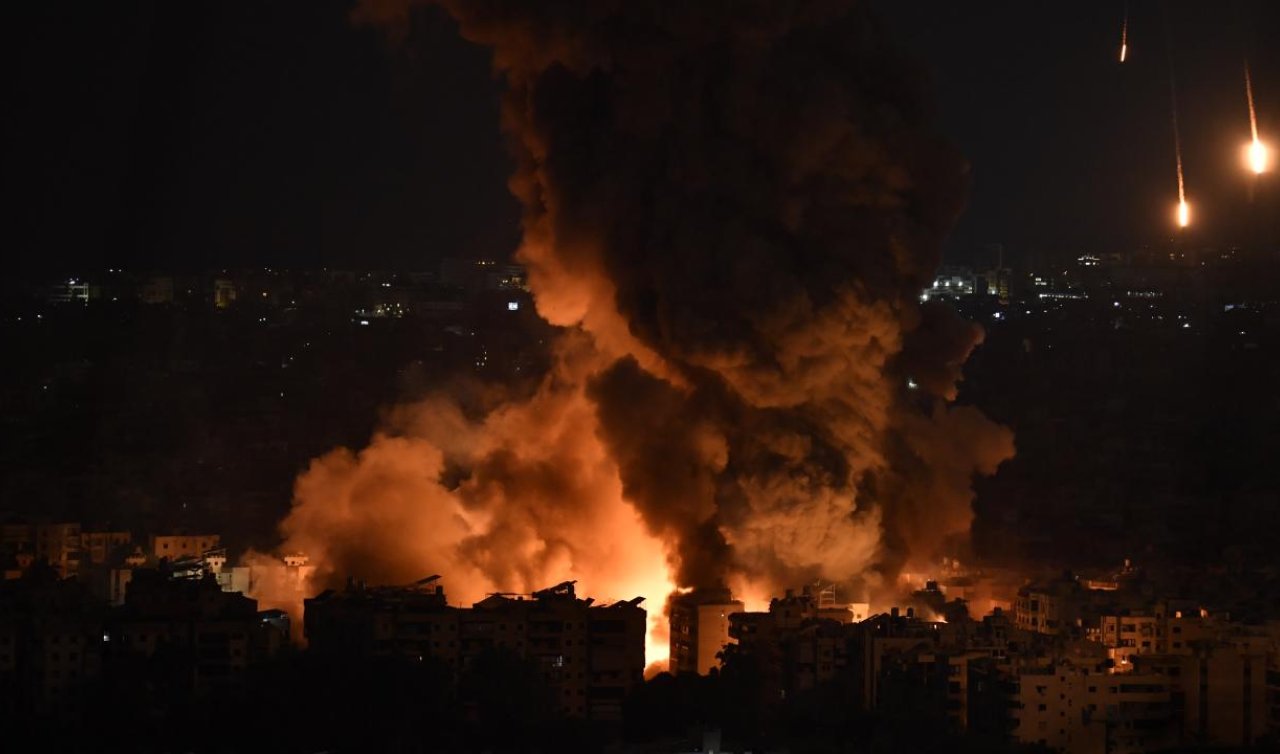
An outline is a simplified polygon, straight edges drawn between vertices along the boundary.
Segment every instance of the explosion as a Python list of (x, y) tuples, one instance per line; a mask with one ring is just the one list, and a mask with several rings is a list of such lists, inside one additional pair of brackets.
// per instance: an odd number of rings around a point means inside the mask
[[(281, 525), (286, 548), (310, 553), (321, 586), (351, 576), (402, 584), (431, 573), (443, 573), (451, 599), (467, 601), (490, 591), (526, 591), (575, 577), (583, 593), (601, 597), (647, 596), (652, 621), (673, 588), (724, 588), (765, 594), (818, 579), (871, 590), (911, 562), (928, 563), (969, 531), (973, 475), (990, 473), (1013, 452), (1012, 434), (969, 407), (952, 407), (961, 366), (983, 332), (942, 305), (918, 303), (940, 260), (941, 240), (962, 207), (967, 166), (931, 129), (914, 74), (884, 42), (864, 3), (851, 0), (709, 3), (440, 0), (467, 39), (492, 49), (495, 72), (506, 82), (501, 120), (519, 165), (509, 184), (525, 208), (517, 260), (526, 265), (539, 314), (560, 329), (553, 367), (532, 394), (489, 394), (478, 409), (444, 393), (396, 410), (385, 428), (358, 454), (341, 448), (315, 461), (297, 482), (293, 510)], [(410, 34), (410, 0), (370, 0), (356, 10), (356, 19)], [(665, 653), (664, 638), (650, 634), (650, 661)]]

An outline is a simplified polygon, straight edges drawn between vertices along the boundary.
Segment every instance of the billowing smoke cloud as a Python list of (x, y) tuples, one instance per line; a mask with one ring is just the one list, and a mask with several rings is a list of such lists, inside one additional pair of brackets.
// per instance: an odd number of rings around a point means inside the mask
[[(847, 0), (714, 0), (680, 3), (634, 0), (440, 0), (467, 38), (492, 49), (495, 71), (505, 80), (502, 120), (519, 165), (510, 185), (525, 207), (519, 260), (526, 264), (540, 315), (565, 329), (558, 366), (532, 398), (502, 403), (470, 420), (445, 398), (402, 410), (395, 425), (358, 455), (341, 450), (316, 461), (298, 483), (295, 509), (283, 526), (290, 547), (308, 551), (332, 572), (401, 580), (434, 571), (489, 587), (527, 588), (579, 574), (610, 595), (646, 568), (648, 582), (703, 588), (745, 582), (770, 588), (819, 577), (840, 581), (863, 579), (933, 557), (969, 525), (972, 476), (993, 471), (1013, 451), (1011, 434), (970, 408), (950, 407), (961, 364), (981, 337), (980, 329), (937, 307), (921, 307), (917, 298), (939, 263), (941, 240), (962, 205), (965, 163), (930, 130), (913, 72), (885, 44), (864, 3)], [(410, 33), (411, 0), (366, 0), (356, 17)]]
[(452, 397), (438, 396), (396, 410), (368, 447), (356, 454), (341, 448), (315, 460), (295, 485), (295, 506), (281, 527), (289, 549), (308, 553), (326, 584), (350, 575), (377, 584), (405, 583), (433, 573), (442, 575), (452, 595), (463, 600), (481, 598), (486, 591), (516, 591), (549, 585), (548, 580), (582, 579), (598, 596), (629, 597), (666, 586), (663, 547), (645, 532), (634, 509), (624, 503), (617, 468), (595, 435), (594, 409), (583, 389), (596, 358), (585, 336), (567, 336), (560, 342), (560, 357), (534, 396), (520, 400), (489, 397), (479, 417), (469, 417)]

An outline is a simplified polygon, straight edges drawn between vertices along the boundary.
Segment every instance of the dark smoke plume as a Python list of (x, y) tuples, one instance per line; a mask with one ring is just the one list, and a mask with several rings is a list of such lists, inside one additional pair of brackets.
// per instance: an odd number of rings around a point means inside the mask
[[(513, 451), (485, 420), (468, 430), (480, 440), (452, 451), (426, 429), (407, 432), (425, 459), (412, 474), (413, 485), (438, 485), (440, 456), (474, 474), (443, 495), (459, 510), (457, 530), (416, 561), (445, 558), (481, 573), (492, 584), (523, 582), (516, 556), (556, 543), (560, 566), (590, 570), (598, 551), (547, 520), (599, 541), (633, 534), (587, 530), (553, 511), (572, 508), (580, 517), (615, 500), (581, 498), (609, 486), (607, 479), (574, 490), (574, 464), (588, 445), (601, 459), (594, 473), (618, 480), (620, 495), (664, 548), (675, 584), (690, 588), (751, 584), (764, 590), (815, 578), (870, 581), (911, 562), (927, 563), (969, 526), (972, 476), (990, 473), (1013, 452), (1012, 435), (971, 408), (950, 407), (962, 363), (981, 338), (981, 329), (917, 298), (940, 262), (941, 241), (963, 204), (966, 164), (932, 130), (915, 72), (887, 45), (864, 3), (851, 0), (725, 0), (698, 2), (619, 0), (439, 0), (468, 39), (492, 49), (495, 72), (504, 80), (503, 123), (519, 165), (510, 187), (524, 204), (523, 241), (516, 257), (527, 266), (539, 313), (569, 333), (560, 348), (569, 362), (532, 401), (567, 405), (592, 438), (556, 436), (536, 410), (511, 405), (494, 412), (549, 440)], [(410, 0), (365, 0), (356, 18), (412, 34)], [(370, 541), (326, 548), (342, 556), (332, 569), (353, 567), (358, 551), (383, 541), (362, 526)], [(524, 523), (478, 557), (471, 555), (505, 515)], [(301, 537), (310, 506), (305, 477), (286, 532)], [(536, 497), (525, 486), (532, 466), (564, 489)], [(381, 520), (375, 494), (345, 508), (369, 523)], [(328, 463), (326, 473), (358, 473), (364, 459), (347, 454)], [(437, 493), (421, 493), (412, 504), (441, 511)], [(480, 485), (490, 493), (479, 504), (467, 495)]]

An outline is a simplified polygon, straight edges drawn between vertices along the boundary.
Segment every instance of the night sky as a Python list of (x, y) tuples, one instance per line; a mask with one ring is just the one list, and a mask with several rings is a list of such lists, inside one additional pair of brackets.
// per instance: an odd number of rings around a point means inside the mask
[[(4, 175), (14, 262), (21, 273), (71, 272), (113, 266), (188, 269), (250, 265), (424, 268), (443, 255), (500, 257), (515, 247), (519, 207), (505, 189), (511, 165), (498, 130), (497, 91), (485, 52), (459, 39), (452, 22), (433, 10), (422, 14), (404, 46), (392, 53), (378, 32), (350, 25), (346, 0), (227, 1), (194, 3), (28, 3), (5, 24)], [(1261, 131), (1280, 148), (1280, 49), (1262, 41), (1280, 38), (1280, 3), (1257, 0), (1225, 2), (1130, 1), (1130, 63), (1115, 63), (1123, 2), (897, 2), (879, 1), (889, 33), (917, 57), (933, 84), (941, 127), (973, 162), (971, 205), (951, 240), (950, 257), (965, 261), (977, 243), (1003, 242), (1015, 261), (1028, 252), (1118, 251), (1169, 237), (1175, 193), (1166, 30), (1173, 36), (1189, 199), (1193, 203), (1197, 241), (1240, 242), (1266, 209), (1275, 217), (1277, 173), (1271, 173), (1249, 204), (1249, 180), (1238, 161), (1248, 130), (1241, 64), (1246, 51), (1251, 53)]]
[(878, 4), (892, 33), (929, 69), (944, 131), (972, 162), (973, 182), (969, 208), (954, 232), (950, 251), (963, 259), (971, 245), (1001, 241), (1017, 258), (1029, 251), (1075, 255), (1080, 251), (1121, 251), (1172, 237), (1177, 192), (1170, 101), (1168, 40), (1172, 38), (1188, 198), (1193, 207), (1194, 240), (1226, 244), (1249, 241), (1245, 231), (1268, 208), (1273, 219), (1267, 240), (1280, 244), (1274, 220), (1280, 209), (1274, 170), (1249, 205), (1249, 185), (1253, 179), (1241, 166), (1240, 149), (1250, 136), (1243, 78), (1243, 57), (1249, 50), (1261, 133), (1274, 148), (1280, 145), (1280, 47), (1264, 41), (1280, 39), (1280, 3), (1263, 0), (1183, 1), (1129, 0), (1129, 58), (1123, 66), (1117, 60), (1124, 0), (1033, 2), (1006, 0), (960, 3), (881, 0)]

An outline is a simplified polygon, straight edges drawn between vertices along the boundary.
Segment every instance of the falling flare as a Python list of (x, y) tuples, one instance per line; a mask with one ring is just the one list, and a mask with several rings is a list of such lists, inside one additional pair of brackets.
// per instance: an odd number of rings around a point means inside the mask
[(1176, 94), (1173, 99), (1173, 108), (1172, 119), (1175, 141), (1175, 152), (1179, 202), (1177, 213), (1177, 220), (1179, 228), (1186, 228), (1190, 222), (1190, 210), (1186, 197), (1179, 127), (1178, 123)]
[(1166, 15), (1166, 41), (1168, 46), (1171, 117), (1174, 140), (1179, 203), (1178, 203), (1176, 219), (1179, 228), (1186, 228), (1190, 223), (1190, 209), (1186, 196), (1178, 112), (1177, 91), (1174, 65), (1172, 36), (1167, 25), (1168, 21)]
[(1249, 112), (1252, 139), (1245, 151), (1247, 164), (1254, 174), (1261, 174), (1266, 172), (1268, 165), (1269, 151), (1266, 145), (1259, 139), (1256, 114), (1249, 66), (1246, 60), (1245, 67), (1245, 74), (1246, 94)]
[(1177, 212), (1177, 223), (1180, 228), (1186, 228), (1190, 223), (1190, 208), (1186, 199), (1181, 150), (1176, 108), (1176, 101), (1173, 120), (1175, 135), (1175, 146), (1177, 173), (1179, 201)]
[(1122, 63), (1126, 62), (1127, 54), (1127, 37), (1128, 15), (1128, 3), (1126, 2), (1124, 6), (1124, 14), (1122, 24), (1122, 31), (1120, 48), (1119, 53), (1119, 62)]

